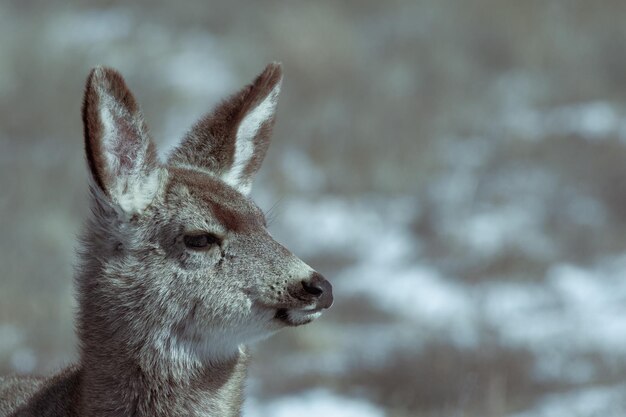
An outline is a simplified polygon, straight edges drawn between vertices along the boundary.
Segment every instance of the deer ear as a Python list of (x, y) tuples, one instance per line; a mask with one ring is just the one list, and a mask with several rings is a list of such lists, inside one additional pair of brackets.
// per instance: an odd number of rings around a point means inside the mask
[(108, 200), (124, 212), (130, 214), (138, 213), (144, 210), (154, 198), (159, 187), (159, 164), (155, 146), (150, 138), (140, 110), (135, 99), (120, 74), (113, 69), (98, 67), (92, 70), (87, 80), (82, 110), (86, 154), (89, 167), (94, 183), (104, 194)]
[(276, 107), (282, 80), (282, 70), (280, 64), (272, 63), (249, 85), (217, 106), (215, 110), (201, 118), (185, 137), (182, 143), (171, 155), (168, 162), (173, 165), (192, 166), (209, 172), (218, 177), (244, 194), (248, 194), (251, 188), (253, 176), (259, 169), (267, 151), (274, 122)]

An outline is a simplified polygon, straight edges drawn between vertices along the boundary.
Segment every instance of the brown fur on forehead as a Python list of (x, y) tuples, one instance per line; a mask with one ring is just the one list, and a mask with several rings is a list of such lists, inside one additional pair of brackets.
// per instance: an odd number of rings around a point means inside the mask
[(170, 177), (171, 178), (166, 195), (170, 194), (170, 189), (178, 185), (182, 185), (186, 188), (190, 195), (205, 203), (207, 207), (221, 224), (229, 230), (236, 232), (243, 232), (264, 224), (265, 220), (262, 211), (249, 199), (217, 178), (202, 172), (183, 168), (169, 167)]

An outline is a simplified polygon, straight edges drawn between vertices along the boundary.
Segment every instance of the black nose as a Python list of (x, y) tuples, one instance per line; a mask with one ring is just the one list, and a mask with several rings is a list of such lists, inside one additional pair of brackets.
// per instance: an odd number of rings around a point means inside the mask
[(314, 272), (310, 279), (302, 281), (302, 286), (305, 291), (309, 294), (316, 298), (319, 298), (318, 306), (322, 308), (328, 308), (333, 304), (332, 286), (321, 274)]

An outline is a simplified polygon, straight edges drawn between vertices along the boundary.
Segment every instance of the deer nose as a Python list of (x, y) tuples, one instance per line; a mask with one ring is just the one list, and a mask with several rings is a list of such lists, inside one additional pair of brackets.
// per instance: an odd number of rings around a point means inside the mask
[(314, 297), (319, 299), (318, 306), (319, 307), (327, 309), (333, 304), (332, 285), (321, 274), (314, 272), (310, 279), (302, 281), (302, 287), (306, 292)]

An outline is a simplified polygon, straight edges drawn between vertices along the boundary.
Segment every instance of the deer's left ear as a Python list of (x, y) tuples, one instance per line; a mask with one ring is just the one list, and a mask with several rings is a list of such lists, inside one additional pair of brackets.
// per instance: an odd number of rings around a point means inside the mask
[(199, 120), (185, 137), (181, 145), (175, 149), (169, 158), (168, 163), (175, 166), (189, 166), (201, 169), (219, 177), (225, 182), (245, 194), (249, 194), (254, 175), (259, 169), (267, 151), (274, 122), (276, 107), (282, 80), (282, 70), (280, 64), (274, 63), (267, 66), (263, 72), (249, 85), (220, 104), (216, 109)]

